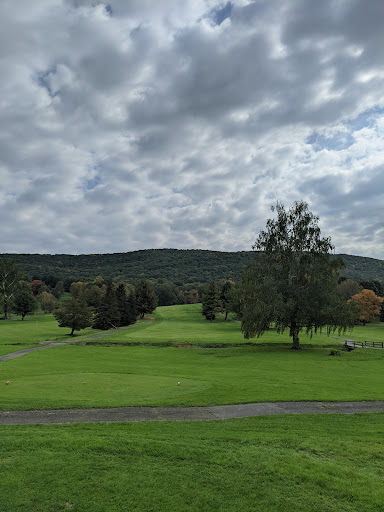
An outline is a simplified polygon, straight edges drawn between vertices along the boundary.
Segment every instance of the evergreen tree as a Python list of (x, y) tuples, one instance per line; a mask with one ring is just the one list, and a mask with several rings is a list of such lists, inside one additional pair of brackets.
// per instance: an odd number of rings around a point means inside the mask
[(120, 324), (120, 314), (118, 302), (116, 295), (115, 287), (110, 281), (107, 286), (105, 294), (99, 306), (96, 310), (96, 313), (93, 324), (93, 328), (105, 330), (118, 327)]
[(220, 291), (215, 282), (212, 281), (208, 286), (203, 296), (202, 309), (202, 313), (206, 318), (208, 320), (212, 322), (216, 318), (216, 313), (221, 311), (222, 307), (220, 297)]
[(120, 320), (119, 325), (126, 326), (130, 324), (131, 317), (130, 314), (128, 299), (125, 288), (124, 284), (119, 284), (116, 291), (116, 295), (120, 316)]
[(75, 330), (80, 330), (90, 326), (92, 322), (92, 310), (88, 307), (86, 303), (82, 298), (78, 299), (73, 298), (66, 302), (58, 309), (53, 312), (54, 316), (58, 321), (60, 327), (68, 327), (72, 329), (71, 336), (73, 336)]
[(128, 304), (128, 325), (130, 325), (136, 323), (138, 312), (137, 314), (136, 296), (134, 291), (131, 291), (128, 296), (127, 298)]
[(35, 311), (37, 307), (37, 302), (33, 295), (27, 282), (21, 281), (19, 287), (15, 293), (14, 300), (14, 304), (13, 308), (16, 313), (21, 315), (23, 321), (25, 316)]
[(143, 318), (145, 314), (152, 313), (156, 309), (157, 305), (157, 299), (153, 288), (151, 284), (144, 280), (141, 280), (138, 284), (135, 291), (136, 299), (136, 303), (137, 311), (141, 318)]
[(230, 310), (232, 297), (232, 284), (230, 281), (226, 281), (222, 287), (220, 296), (222, 308), (225, 313), (225, 320), (227, 320), (228, 314)]

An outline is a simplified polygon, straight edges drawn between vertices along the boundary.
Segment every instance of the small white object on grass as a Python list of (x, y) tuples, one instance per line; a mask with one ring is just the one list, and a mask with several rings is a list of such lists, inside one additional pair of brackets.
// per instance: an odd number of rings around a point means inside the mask
[(179, 383), (178, 381), (177, 386), (180, 386), (180, 382)]

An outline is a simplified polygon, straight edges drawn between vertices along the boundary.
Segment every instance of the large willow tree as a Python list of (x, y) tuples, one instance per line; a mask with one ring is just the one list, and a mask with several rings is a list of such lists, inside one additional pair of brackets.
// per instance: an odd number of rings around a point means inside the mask
[(328, 335), (336, 330), (342, 331), (353, 325), (353, 315), (349, 306), (340, 297), (337, 292), (337, 286), (340, 268), (344, 263), (339, 259), (330, 260), (330, 253), (333, 248), (329, 237), (322, 238), (318, 224), (319, 218), (310, 213), (307, 203), (300, 201), (287, 210), (279, 203), (271, 209), (277, 213), (277, 220), (269, 219), (265, 230), (261, 230), (253, 248), (257, 252), (254, 262), (245, 268), (242, 277), (240, 298), (242, 314), (242, 331), (245, 338), (260, 336), (274, 323), (276, 330), (280, 333), (288, 328), (293, 341), (292, 349), (300, 349), (299, 334), (303, 330), (310, 335), (324, 329)]

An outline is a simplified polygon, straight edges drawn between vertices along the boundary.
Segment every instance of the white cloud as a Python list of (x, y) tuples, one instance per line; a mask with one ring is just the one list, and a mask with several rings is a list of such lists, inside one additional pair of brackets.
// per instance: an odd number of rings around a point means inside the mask
[(0, 204), (2, 252), (88, 253), (125, 251), (156, 247), (199, 248), (222, 250), (248, 250), (270, 215), (269, 206), (277, 198), (288, 206), (296, 199), (308, 200), (311, 210), (320, 216), (323, 233), (332, 236), (337, 251), (384, 258), (383, 207), (383, 174), (384, 76), (382, 70), (384, 39), (381, 23), (384, 8), (380, 2), (320, 2), (267, 0), (222, 2), (199, 0), (157, 2), (112, 0), (107, 3), (81, 0), (44, 0), (11, 2), (0, 3), (0, 72), (7, 79), (0, 82)]

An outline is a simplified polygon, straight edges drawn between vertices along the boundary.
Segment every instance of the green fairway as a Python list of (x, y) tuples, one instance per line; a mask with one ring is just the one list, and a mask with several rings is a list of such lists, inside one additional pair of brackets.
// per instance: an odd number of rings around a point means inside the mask
[[(148, 320), (139, 321), (128, 330), (114, 332), (110, 335), (88, 342), (94, 344), (114, 343), (119, 344), (147, 344), (151, 343), (168, 344), (228, 344), (261, 343), (293, 343), (287, 331), (279, 336), (273, 328), (259, 338), (245, 340), (240, 329), (240, 322), (234, 321), (225, 321), (221, 315), (212, 323), (206, 320), (201, 313), (201, 304), (190, 304), (187, 305), (160, 307), (151, 315), (156, 319), (154, 323), (147, 325), (140, 325)], [(27, 317), (22, 322), (18, 316), (12, 320), (0, 321), (0, 355), (28, 346), (36, 346), (41, 341), (61, 341), (71, 339), (69, 335), (70, 328), (60, 328), (53, 315), (38, 314)], [(384, 323), (378, 324), (369, 324), (365, 327), (359, 326), (340, 336), (361, 340), (384, 341)], [(336, 333), (329, 337), (324, 333), (315, 335), (311, 338), (302, 332), (299, 339), (303, 345), (334, 345), (339, 343)], [(74, 340), (79, 340), (106, 332), (88, 328), (75, 333)]]
[(356, 350), (350, 353), (342, 351), (342, 356), (329, 356), (330, 348), (309, 348), (298, 352), (290, 350), (289, 346), (245, 346), (221, 348), (175, 347), (120, 347), (76, 346), (69, 345), (28, 354), (24, 357), (0, 363), (1, 379), (11, 381), (9, 386), (0, 385), (0, 409), (26, 409), (82, 407), (104, 407), (138, 405), (206, 405), (265, 401), (316, 400), (363, 400), (384, 399), (384, 351), (365, 349)]
[(384, 449), (382, 441), (384, 434), (384, 414), (265, 417), (215, 422), (198, 422), (74, 425), (16, 426), (0, 428), (0, 473), (1, 479), (0, 510), (6, 512), (43, 512), (47, 511), (110, 512), (134, 511), (197, 512), (217, 511), (244, 512), (379, 512), (384, 504)]
[[(152, 316), (156, 318), (155, 323), (130, 330), (117, 332), (107, 338), (101, 338), (91, 343), (166, 343), (175, 344), (179, 343), (206, 344), (241, 344), (249, 342), (256, 343), (292, 343), (288, 330), (283, 334), (278, 334), (272, 329), (259, 338), (245, 340), (240, 328), (240, 322), (234, 321), (225, 321), (221, 315), (213, 322), (208, 321), (201, 315), (201, 303), (175, 306), (159, 307)], [(384, 323), (371, 324), (364, 327), (358, 326), (340, 336), (356, 339), (379, 341), (384, 341)], [(334, 345), (340, 342), (334, 337), (339, 336), (337, 332), (328, 337), (325, 332), (316, 334), (311, 338), (303, 333), (299, 336), (302, 344), (327, 345)]]

